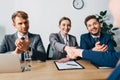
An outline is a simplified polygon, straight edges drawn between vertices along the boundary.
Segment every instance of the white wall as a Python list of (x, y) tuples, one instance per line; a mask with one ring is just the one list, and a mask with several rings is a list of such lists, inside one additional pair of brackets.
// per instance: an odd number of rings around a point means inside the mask
[[(61, 17), (66, 16), (70, 18), (72, 22), (72, 27), (70, 33), (76, 36), (77, 38), (78, 43), (80, 42), (80, 38), (79, 40), (81, 34), (87, 32), (86, 28), (84, 24), (84, 21), (85, 17), (91, 14), (98, 14), (101, 10), (103, 11), (107, 9), (108, 9), (108, 4), (109, 0), (84, 0), (84, 6), (81, 10), (77, 10), (73, 8), (72, 4), (73, 0), (1, 0), (0, 5), (1, 5), (0, 10), (0, 36), (5, 33), (6, 34), (14, 33), (16, 30), (12, 27), (11, 23), (12, 25), (11, 17), (12, 13), (16, 11), (17, 10), (22, 10), (26, 11), (29, 15), (30, 23), (30, 32), (35, 33), (37, 33), (41, 35), (45, 47), (46, 49), (49, 42), (49, 34), (53, 32), (58, 32), (59, 30), (58, 26), (58, 22)], [(4, 26), (4, 30), (3, 28)]]

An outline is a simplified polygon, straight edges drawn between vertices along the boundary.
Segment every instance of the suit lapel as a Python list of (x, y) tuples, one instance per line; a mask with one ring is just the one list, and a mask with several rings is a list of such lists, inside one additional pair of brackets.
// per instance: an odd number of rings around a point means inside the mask
[(58, 39), (59, 37), (60, 42), (65, 44), (65, 43), (59, 31), (58, 35)]
[(32, 43), (34, 40), (34, 38), (32, 38), (32, 34), (28, 32), (28, 37), (30, 41), (30, 48), (32, 45), (31, 41)]
[(10, 46), (13, 47), (14, 50), (16, 48), (15, 43), (16, 39), (18, 38), (17, 33), (17, 32), (13, 34), (13, 36), (12, 41), (14, 45)]
[(95, 46), (95, 42), (93, 37), (89, 34), (90, 38), (90, 43), (91, 47), (94, 47)]
[(17, 33), (18, 35), (17, 31), (14, 35), (14, 39), (15, 41), (18, 37)]

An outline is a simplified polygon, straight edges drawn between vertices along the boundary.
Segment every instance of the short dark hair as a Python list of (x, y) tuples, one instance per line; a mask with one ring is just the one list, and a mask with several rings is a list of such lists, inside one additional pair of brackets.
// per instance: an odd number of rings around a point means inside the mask
[(15, 11), (17, 12), (13, 13), (12, 18), (13, 23), (16, 17), (22, 17), (24, 19), (28, 19), (28, 14), (26, 12), (22, 11)]
[(71, 20), (67, 17), (62, 17), (59, 21), (59, 26), (63, 20), (68, 20), (70, 23), (70, 27), (71, 25)]
[(94, 15), (90, 15), (86, 17), (84, 23), (87, 27), (87, 22), (91, 19), (96, 19), (99, 23), (99, 19)]

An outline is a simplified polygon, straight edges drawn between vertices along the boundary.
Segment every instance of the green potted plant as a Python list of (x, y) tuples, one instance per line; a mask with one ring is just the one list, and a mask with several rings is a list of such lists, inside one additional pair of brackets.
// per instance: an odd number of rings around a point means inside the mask
[(102, 26), (101, 28), (101, 32), (104, 33), (112, 35), (111, 36), (111, 37), (114, 47), (118, 47), (117, 46), (116, 40), (115, 42), (113, 35), (114, 37), (115, 33), (113, 31), (117, 30), (119, 28), (113, 28), (113, 24), (109, 23), (107, 23), (107, 18), (106, 20), (107, 16), (107, 10), (103, 11), (100, 11), (99, 14), (95, 14), (97, 15), (100, 22)]

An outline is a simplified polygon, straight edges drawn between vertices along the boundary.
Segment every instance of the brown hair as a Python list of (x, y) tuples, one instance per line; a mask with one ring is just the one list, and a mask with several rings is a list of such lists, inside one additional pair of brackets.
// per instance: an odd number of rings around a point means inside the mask
[(13, 13), (12, 18), (13, 23), (16, 17), (22, 17), (24, 19), (28, 19), (28, 14), (26, 12), (22, 11), (15, 11), (17, 12)]
[(70, 27), (71, 25), (71, 20), (67, 17), (62, 17), (59, 21), (59, 26), (63, 20), (68, 20), (70, 23)]
[(94, 15), (90, 15), (86, 17), (84, 23), (87, 27), (87, 22), (91, 19), (96, 19), (99, 23), (99, 19)]

